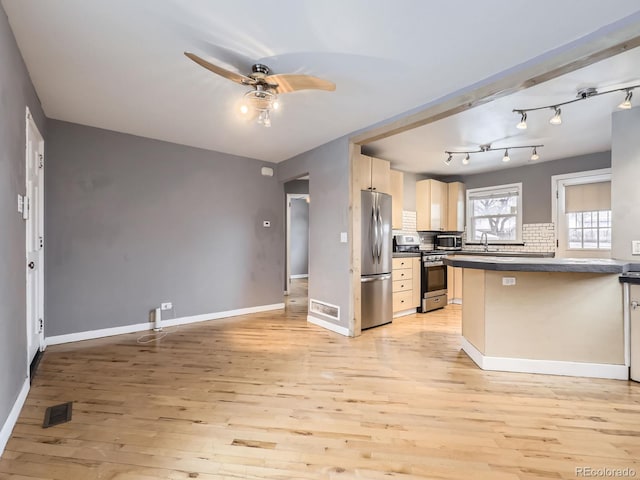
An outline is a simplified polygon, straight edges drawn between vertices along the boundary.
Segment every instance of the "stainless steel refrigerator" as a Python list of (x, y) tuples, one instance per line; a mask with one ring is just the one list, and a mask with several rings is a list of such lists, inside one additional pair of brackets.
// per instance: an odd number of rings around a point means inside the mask
[(362, 216), (361, 227), (362, 231), (361, 238), (362, 247), (361, 256), (361, 328), (365, 329), (385, 324), (392, 321), (392, 230), (391, 226), (392, 210), (392, 203), (391, 196), (383, 193), (368, 191), (361, 191), (361, 206)]

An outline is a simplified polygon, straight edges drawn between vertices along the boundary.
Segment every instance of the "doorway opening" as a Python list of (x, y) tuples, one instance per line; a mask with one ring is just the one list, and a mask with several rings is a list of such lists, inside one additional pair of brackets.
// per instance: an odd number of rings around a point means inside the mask
[(39, 353), (44, 349), (44, 182), (44, 140), (37, 127), (27, 106), (26, 113), (26, 186), (26, 193), (22, 201), (22, 210), (26, 231), (26, 257), (25, 261), (26, 275), (27, 366), (30, 377), (33, 373), (31, 366), (37, 366)]
[(286, 198), (286, 245), (285, 268), (285, 302), (288, 309), (299, 309), (301, 314), (306, 315), (308, 300), (309, 262), (309, 214), (310, 210), (309, 175), (284, 183)]

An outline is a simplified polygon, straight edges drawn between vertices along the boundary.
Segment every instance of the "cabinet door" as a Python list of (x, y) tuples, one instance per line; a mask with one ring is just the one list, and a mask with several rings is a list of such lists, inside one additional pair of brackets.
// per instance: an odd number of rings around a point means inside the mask
[(390, 167), (390, 162), (385, 160), (370, 157), (371, 163), (371, 185), (374, 190), (381, 193), (391, 194)]
[(417, 228), (419, 231), (428, 230), (446, 230), (446, 221), (447, 197), (448, 193), (446, 184), (435, 180), (430, 179), (420, 181), (416, 183), (416, 200)]
[(371, 157), (361, 155), (356, 158), (356, 163), (355, 170), (357, 176), (355, 180), (360, 190), (371, 190)]
[(420, 257), (412, 257), (411, 260), (413, 272), (413, 277), (412, 304), (412, 308), (420, 307), (421, 303), (421, 273), (422, 263)]
[(448, 230), (447, 221), (448, 193), (447, 184), (439, 181), (433, 181), (434, 183), (432, 189), (432, 230)]
[(395, 170), (390, 170), (390, 178), (392, 201), (392, 229), (403, 229), (402, 221), (403, 201), (403, 173)]
[(462, 289), (462, 283), (463, 269), (459, 267), (453, 268), (454, 284), (454, 297), (458, 300), (462, 301), (463, 290)]
[(465, 216), (465, 194), (466, 190), (464, 184), (460, 182), (454, 182), (447, 184), (448, 194), (447, 223), (446, 230), (464, 232)]
[(416, 213), (417, 231), (423, 231), (432, 230), (431, 213), (431, 200), (432, 184), (433, 180), (423, 180), (416, 182)]

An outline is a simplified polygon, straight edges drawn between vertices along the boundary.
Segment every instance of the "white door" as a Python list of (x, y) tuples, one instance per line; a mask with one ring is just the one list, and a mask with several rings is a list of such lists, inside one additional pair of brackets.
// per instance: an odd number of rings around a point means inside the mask
[(27, 108), (26, 121), (26, 196), (23, 203), (23, 215), (26, 220), (26, 281), (27, 293), (26, 297), (28, 364), (30, 364), (37, 352), (44, 347), (43, 335), (44, 285), (44, 195), (44, 141)]

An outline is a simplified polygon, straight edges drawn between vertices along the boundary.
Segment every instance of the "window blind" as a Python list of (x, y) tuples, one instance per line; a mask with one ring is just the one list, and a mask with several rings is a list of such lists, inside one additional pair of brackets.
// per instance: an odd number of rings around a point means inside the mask
[(592, 183), (565, 186), (565, 213), (571, 213), (595, 211), (611, 210), (611, 181)]

